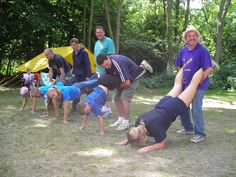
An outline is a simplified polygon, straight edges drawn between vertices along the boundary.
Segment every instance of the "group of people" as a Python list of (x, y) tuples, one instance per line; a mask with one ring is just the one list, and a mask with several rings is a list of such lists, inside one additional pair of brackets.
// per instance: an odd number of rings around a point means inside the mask
[[(70, 39), (70, 44), (73, 50), (73, 63), (72, 74), (69, 65), (62, 56), (53, 53), (51, 49), (45, 49), (44, 52), (49, 64), (49, 77), (50, 85), (37, 88), (31, 93), (33, 100), (32, 111), (36, 110), (36, 99), (41, 96), (45, 99), (46, 111), (45, 116), (48, 116), (49, 109), (54, 108), (54, 118), (59, 117), (59, 107), (63, 104), (64, 118), (64, 123), (68, 123), (69, 112), (71, 111), (70, 104), (73, 100), (72, 106), (72, 110), (78, 109), (79, 113), (83, 115), (83, 120), (80, 129), (85, 129), (88, 125), (88, 115), (93, 112), (96, 116), (99, 122), (99, 133), (104, 136), (104, 117), (112, 115), (111, 106), (113, 94), (114, 96), (114, 101), (118, 117), (115, 123), (109, 126), (114, 127), (119, 131), (126, 130), (130, 127), (129, 122), (129, 117), (132, 100), (135, 91), (139, 84), (139, 79), (146, 71), (153, 72), (152, 68), (147, 61), (143, 60), (139, 66), (129, 58), (122, 55), (116, 55), (114, 43), (111, 38), (105, 36), (105, 31), (102, 26), (98, 26), (95, 33), (98, 39), (94, 48), (94, 55), (96, 63), (96, 73), (92, 75), (88, 55), (78, 39), (74, 38)], [(152, 110), (145, 113), (138, 117), (134, 127), (129, 129), (127, 133), (127, 140), (116, 143), (120, 145), (125, 145), (129, 143), (136, 144), (142, 144), (146, 139), (146, 135), (154, 137), (156, 144), (141, 148), (138, 152), (146, 152), (157, 149), (161, 149), (165, 147), (166, 131), (179, 114), (183, 128), (176, 133), (185, 134), (194, 134), (190, 141), (195, 142), (202, 141), (206, 135), (204, 128), (204, 120), (202, 107), (202, 103), (205, 92), (209, 86), (208, 76), (212, 71), (214, 67), (218, 67), (218, 64), (212, 62), (209, 51), (201, 43), (201, 36), (198, 30), (194, 26), (189, 26), (183, 34), (183, 39), (186, 44), (180, 51), (176, 60), (179, 71), (176, 76), (174, 86), (168, 94), (160, 100)], [(88, 93), (85, 99), (81, 104), (80, 99), (81, 93)], [(190, 105), (192, 105), (192, 110), (193, 124), (190, 117)]]

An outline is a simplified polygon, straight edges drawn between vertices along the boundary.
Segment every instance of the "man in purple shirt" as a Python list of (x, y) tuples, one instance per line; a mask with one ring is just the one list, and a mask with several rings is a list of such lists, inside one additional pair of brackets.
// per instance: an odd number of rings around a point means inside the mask
[(183, 39), (187, 44), (180, 51), (176, 60), (176, 64), (179, 68), (184, 67), (183, 74), (184, 74), (183, 79), (183, 90), (187, 88), (190, 83), (193, 76), (198, 69), (202, 68), (204, 72), (203, 73), (202, 81), (198, 88), (195, 96), (192, 103), (192, 115), (194, 124), (194, 128), (191, 121), (190, 116), (189, 109), (182, 114), (180, 116), (183, 129), (178, 131), (178, 133), (185, 133), (183, 134), (193, 133), (193, 129), (195, 134), (193, 138), (191, 138), (191, 142), (198, 142), (203, 140), (206, 135), (204, 128), (204, 119), (202, 107), (202, 102), (205, 92), (209, 86), (209, 81), (208, 76), (212, 71), (212, 64), (210, 54), (208, 50), (201, 43), (201, 38), (200, 34), (197, 29), (193, 26), (188, 26), (186, 30), (183, 34)]
[(117, 111), (119, 116), (117, 121), (113, 124), (110, 126), (113, 127), (118, 126), (116, 130), (125, 130), (130, 127), (129, 126), (129, 120), (130, 106), (132, 99), (134, 95), (134, 92), (138, 86), (139, 82), (139, 77), (140, 77), (148, 70), (149, 72), (153, 72), (152, 68), (146, 61), (142, 61), (141, 65), (139, 66), (130, 59), (128, 57), (121, 55), (112, 55), (108, 56), (105, 54), (99, 54), (97, 57), (97, 62), (101, 67), (105, 68), (106, 74), (118, 75), (121, 79), (121, 83), (117, 89), (115, 95), (114, 99)]

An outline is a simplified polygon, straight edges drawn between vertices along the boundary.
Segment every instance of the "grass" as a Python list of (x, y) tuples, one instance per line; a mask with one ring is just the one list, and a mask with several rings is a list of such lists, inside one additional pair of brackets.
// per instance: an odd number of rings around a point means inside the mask
[[(39, 111), (35, 114), (29, 114), (29, 106), (25, 112), (17, 112), (16, 109), (20, 107), (21, 99), (16, 89), (11, 90), (0, 88), (0, 177), (7, 177), (86, 177), (95, 176), (102, 177), (106, 176), (113, 177), (179, 177), (199, 176), (204, 177), (227, 177), (236, 176), (236, 92), (223, 91), (217, 90), (209, 90), (206, 95), (204, 101), (204, 108), (207, 137), (205, 141), (195, 144), (189, 141), (192, 136), (186, 135), (179, 135), (175, 133), (180, 127), (180, 121), (176, 120), (169, 130), (167, 139), (168, 145), (167, 149), (141, 154), (137, 153), (138, 147), (129, 146), (121, 147), (113, 143), (125, 139), (125, 132), (118, 132), (112, 128), (106, 127), (106, 135), (102, 137), (98, 135), (98, 121), (92, 116), (89, 122), (89, 128), (83, 131), (79, 130), (78, 126), (81, 122), (81, 118), (75, 112), (71, 116), (70, 124), (64, 125), (62, 119), (55, 121), (38, 118), (43, 109), (43, 104), (40, 104)], [(135, 121), (137, 116), (146, 111), (151, 109), (156, 102), (168, 91), (168, 89), (152, 90), (141, 88), (136, 94), (132, 106), (132, 110), (130, 118), (132, 125)], [(114, 114), (112, 119), (106, 119), (106, 125), (108, 125), (116, 119)], [(149, 138), (148, 143), (154, 143), (153, 139)]]

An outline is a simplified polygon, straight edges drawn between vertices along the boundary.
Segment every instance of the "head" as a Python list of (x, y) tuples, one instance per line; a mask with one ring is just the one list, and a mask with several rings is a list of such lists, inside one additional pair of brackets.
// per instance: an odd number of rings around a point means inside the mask
[(72, 38), (70, 41), (70, 45), (73, 50), (78, 51), (81, 47), (81, 41), (80, 41), (76, 38)]
[(199, 43), (201, 42), (201, 36), (199, 32), (194, 26), (190, 25), (190, 27), (189, 25), (183, 33), (183, 38), (184, 42), (188, 44), (190, 47), (194, 47)]
[(91, 111), (91, 108), (88, 103), (85, 102), (84, 104), (80, 103), (78, 105), (77, 109), (79, 114), (84, 115), (89, 115)]
[(145, 143), (146, 141), (147, 133), (147, 129), (145, 127), (144, 123), (142, 123), (137, 127), (133, 127), (128, 130), (127, 134), (127, 138), (130, 144), (141, 145)]
[(98, 40), (103, 40), (105, 37), (105, 30), (103, 26), (97, 26), (95, 29), (95, 33)]
[(51, 88), (49, 88), (47, 92), (48, 104), (49, 107), (53, 105), (55, 107), (59, 107), (60, 104), (62, 100), (61, 97), (61, 91), (59, 90), (55, 87)]
[(111, 68), (112, 64), (111, 59), (105, 54), (99, 54), (96, 59), (98, 64), (99, 65), (104, 68), (107, 69)]
[(25, 98), (28, 97), (29, 93), (29, 89), (25, 86), (24, 86), (20, 88), (20, 95)]
[(53, 51), (49, 48), (48, 48), (44, 50), (44, 54), (45, 56), (48, 60), (52, 60), (54, 57)]
[(31, 74), (32, 71), (31, 68), (27, 68), (27, 71), (25, 71), (29, 74)]

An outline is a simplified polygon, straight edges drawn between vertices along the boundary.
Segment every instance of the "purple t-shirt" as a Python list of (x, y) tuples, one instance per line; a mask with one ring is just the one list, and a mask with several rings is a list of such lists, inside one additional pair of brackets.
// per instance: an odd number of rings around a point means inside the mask
[[(178, 67), (182, 67), (185, 63), (187, 63), (185, 67), (184, 68), (184, 80), (183, 89), (187, 89), (186, 88), (190, 83), (193, 76), (195, 72), (199, 70), (201, 68), (204, 70), (208, 68), (208, 67), (212, 67), (212, 64), (210, 54), (208, 50), (203, 45), (199, 44), (197, 44), (197, 45), (193, 50), (189, 50), (187, 45), (182, 48), (179, 53), (175, 63)], [(202, 81), (198, 88), (200, 90), (207, 90), (209, 86), (209, 81), (208, 77), (203, 81)]]
[(111, 61), (112, 61), (112, 65), (111, 68), (107, 69), (106, 68), (106, 73), (109, 74), (116, 74), (120, 76), (122, 82), (129, 80), (133, 81), (136, 77), (136, 75), (132, 72), (135, 71), (140, 67), (130, 59), (128, 57), (121, 55), (110, 55)]

